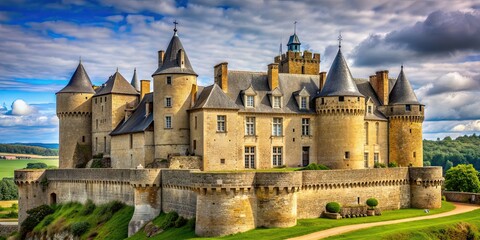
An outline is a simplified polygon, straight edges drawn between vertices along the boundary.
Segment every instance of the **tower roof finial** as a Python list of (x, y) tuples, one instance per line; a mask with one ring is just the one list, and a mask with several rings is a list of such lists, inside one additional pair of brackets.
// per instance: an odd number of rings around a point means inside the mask
[(82, 59), (80, 55), (79, 58), (79, 63), (82, 64)]
[(299, 22), (295, 21), (294, 21), (294, 34), (296, 34), (296, 24)]
[(338, 42), (339, 40), (339, 50), (341, 47), (341, 42), (343, 39), (341, 33), (341, 31), (339, 31)]
[(178, 24), (177, 20), (174, 20), (173, 24), (174, 22), (174, 31), (176, 35), (177, 32), (177, 24)]

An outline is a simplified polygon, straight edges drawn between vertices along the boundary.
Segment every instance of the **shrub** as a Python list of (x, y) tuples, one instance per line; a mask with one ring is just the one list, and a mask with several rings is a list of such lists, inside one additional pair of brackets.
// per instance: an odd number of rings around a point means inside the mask
[(397, 163), (393, 162), (390, 162), (388, 165), (389, 168), (393, 168), (398, 167)]
[(85, 204), (82, 210), (81, 214), (84, 216), (91, 214), (95, 210), (96, 206), (93, 202), (93, 201), (89, 199)]
[(174, 226), (175, 224), (175, 222), (178, 218), (179, 217), (177, 213), (175, 212), (169, 212), (166, 216), (164, 222), (162, 223), (160, 227), (165, 230)]
[(17, 203), (13, 203), (11, 206), (11, 209), (17, 210), (18, 208), (18, 204)]
[(366, 204), (371, 208), (375, 208), (378, 204), (378, 200), (374, 198), (369, 198), (368, 200), (367, 198)]
[(303, 170), (328, 170), (331, 169), (326, 166), (322, 164), (310, 163), (312, 164), (310, 164), (302, 169)]
[(374, 168), (386, 168), (386, 165), (382, 163), (375, 163), (374, 166)]
[(121, 209), (125, 206), (125, 204), (119, 201), (112, 201), (103, 206), (102, 207), (99, 213), (101, 215), (103, 215), (107, 213), (111, 213), (112, 215)]
[(2, 216), (4, 216), (4, 218), (18, 218), (18, 213), (14, 211), (10, 211), (10, 212)]
[(55, 219), (56, 218), (52, 215), (48, 215), (47, 218), (46, 216), (43, 222), (43, 226), (45, 227), (51, 224)]
[(443, 195), (442, 197), (442, 201), (446, 201), (446, 196)]
[(80, 236), (88, 231), (90, 224), (88, 222), (82, 221), (81, 222), (77, 222), (72, 224), (71, 227), (71, 231), (74, 236)]
[(29, 210), (27, 212), (28, 215), (26, 219), (21, 223), (20, 232), (21, 239), (25, 239), (26, 234), (34, 229), (34, 227), (38, 224), (47, 216), (53, 213), (54, 211), (50, 206), (46, 205), (41, 205), (37, 207)]
[(181, 216), (179, 217), (178, 217), (174, 224), (175, 228), (179, 228), (187, 224), (188, 220), (184, 218)]
[(330, 213), (338, 213), (340, 212), (340, 208), (341, 208), (339, 203), (335, 202), (330, 202), (328, 203), (327, 203), (326, 207), (326, 211)]
[(36, 163), (27, 163), (27, 165), (26, 169), (46, 169), (48, 167), (47, 164), (40, 162)]
[(190, 218), (192, 219), (189, 219), (187, 223), (187, 227), (191, 230), (195, 230), (196, 219), (194, 218)]

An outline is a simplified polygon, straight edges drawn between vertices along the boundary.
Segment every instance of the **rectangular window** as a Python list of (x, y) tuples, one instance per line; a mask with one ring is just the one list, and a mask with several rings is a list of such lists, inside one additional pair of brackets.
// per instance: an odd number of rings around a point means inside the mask
[(273, 147), (272, 156), (273, 166), (281, 166), (283, 165), (282, 160), (282, 147)]
[(130, 149), (134, 148), (133, 147), (133, 134), (131, 134), (129, 135), (130, 145)]
[(347, 151), (345, 153), (345, 159), (349, 159), (350, 155), (350, 153), (351, 152)]
[(194, 129), (197, 129), (197, 116), (195, 116), (194, 121)]
[(217, 132), (226, 132), (226, 116), (224, 115), (218, 115), (217, 118)]
[(96, 129), (98, 129), (99, 123), (97, 118), (96, 121)]
[(97, 104), (97, 98), (95, 98), (95, 104)]
[(302, 118), (302, 135), (304, 136), (308, 136), (310, 135), (309, 126), (309, 120), (311, 119), (307, 118)]
[(405, 108), (406, 106), (406, 111), (411, 111), (411, 105), (406, 105)]
[(274, 96), (273, 99), (273, 108), (281, 108), (281, 97), (279, 96)]
[(307, 97), (301, 97), (301, 109), (307, 109)]
[(225, 164), (225, 159), (220, 159), (220, 163), (223, 164)]
[(98, 151), (98, 137), (95, 137), (95, 151)]
[(372, 111), (372, 106), (368, 106), (368, 113), (370, 113), (371, 115)]
[(245, 147), (245, 155), (244, 153), (245, 159), (245, 168), (255, 168), (255, 147)]
[(254, 107), (255, 103), (254, 105), (254, 96), (246, 96), (246, 102), (247, 102), (246, 106), (249, 107)]
[(166, 83), (167, 85), (171, 85), (172, 83), (172, 77), (171, 76), (167, 76), (166, 79)]
[(273, 122), (272, 135), (275, 136), (282, 136), (282, 127), (283, 129), (282, 122), (282, 118), (273, 118)]
[(193, 140), (193, 149), (196, 150), (196, 140)]
[(374, 162), (375, 164), (379, 163), (379, 153), (374, 153)]
[(245, 134), (246, 135), (251, 136), (255, 135), (255, 117), (246, 117)]
[(364, 167), (367, 168), (368, 168), (368, 161), (369, 153), (364, 153)]
[(172, 107), (172, 101), (171, 97), (166, 97), (165, 100), (165, 107)]
[(107, 149), (107, 141), (105, 136), (104, 138), (104, 153), (106, 153)]
[(344, 96), (339, 96), (339, 102), (344, 102)]
[(172, 127), (172, 117), (170, 116), (165, 116), (165, 128), (167, 129), (171, 129)]

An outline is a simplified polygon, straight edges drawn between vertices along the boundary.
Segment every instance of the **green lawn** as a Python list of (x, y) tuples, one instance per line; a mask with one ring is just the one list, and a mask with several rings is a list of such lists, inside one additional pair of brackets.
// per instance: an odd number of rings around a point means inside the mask
[[(254, 239), (258, 240), (263, 239), (284, 239), (303, 235), (318, 231), (340, 226), (364, 223), (384, 221), (399, 219), (422, 216), (426, 215), (422, 209), (400, 209), (402, 210), (386, 211), (383, 212), (382, 216), (355, 218), (336, 220), (321, 218), (299, 220), (296, 226), (289, 228), (274, 228), (256, 229), (243, 233), (217, 238), (204, 238), (194, 237), (194, 231), (186, 227), (174, 229), (170, 229), (150, 239)], [(442, 208), (430, 210), (430, 214), (436, 214), (452, 210), (455, 208), (453, 204), (446, 202), (442, 202)], [(139, 232), (136, 236), (139, 237), (145, 235)], [(175, 235), (172, 233), (181, 233), (181, 235)], [(169, 238), (173, 236), (176, 238)]]
[(13, 178), (14, 174), (14, 170), (18, 169), (22, 169), (26, 167), (28, 163), (30, 163), (41, 162), (46, 164), (49, 166), (53, 166), (58, 167), (58, 159), (23, 159), (21, 160), (0, 160), (0, 179), (7, 177), (12, 178)]
[(328, 238), (329, 239), (372, 239), (373, 235), (376, 239), (390, 239), (394, 240), (423, 239), (427, 240), (434, 239), (480, 239), (478, 228), (480, 228), (480, 210), (476, 210), (470, 212), (446, 217), (396, 224), (369, 228), (335, 236)]

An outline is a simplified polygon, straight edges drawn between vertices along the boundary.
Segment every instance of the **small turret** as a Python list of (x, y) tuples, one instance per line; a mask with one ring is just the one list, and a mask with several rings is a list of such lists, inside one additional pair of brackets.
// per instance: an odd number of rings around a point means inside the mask
[(135, 89), (135, 91), (136, 89), (139, 93), (141, 89), (140, 82), (137, 77), (136, 68), (134, 70), (133, 78), (132, 76), (131, 84)]
[(364, 125), (365, 98), (359, 91), (356, 85), (346, 62), (339, 47), (338, 52), (327, 75), (324, 85), (316, 99), (316, 110), (320, 117), (318, 117), (318, 156), (317, 154), (318, 163), (323, 164), (333, 169), (359, 169), (364, 168), (363, 158), (364, 152), (362, 139), (364, 139)]
[(397, 163), (400, 166), (407, 167), (405, 166), (422, 167), (423, 165), (423, 153), (422, 130), (422, 125), (424, 118), (424, 105), (419, 102), (411, 86), (404, 73), (402, 65), (400, 73), (390, 93), (389, 100), (389, 104), (386, 113), (389, 119), (389, 161)]
[(91, 159), (91, 123), (92, 111), (91, 98), (95, 92), (89, 77), (83, 66), (82, 62), (80, 61), (68, 84), (63, 89), (56, 93), (56, 102), (57, 108), (56, 112), (59, 119), (59, 168), (69, 168), (82, 167), (87, 161)]

